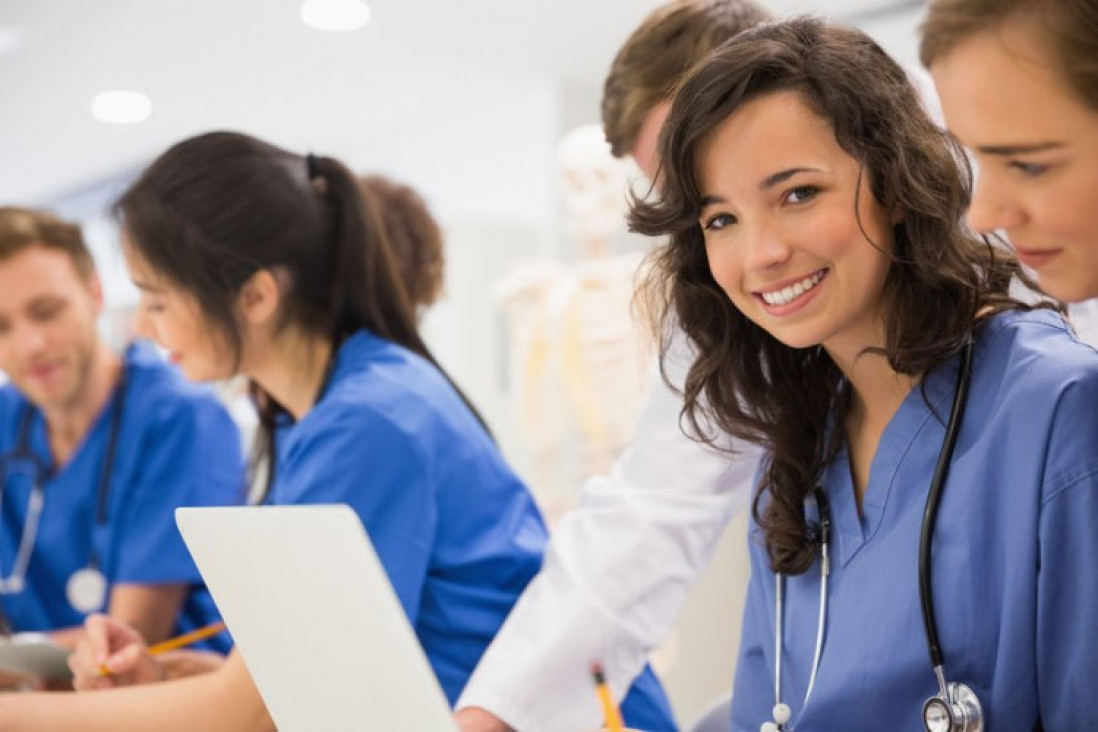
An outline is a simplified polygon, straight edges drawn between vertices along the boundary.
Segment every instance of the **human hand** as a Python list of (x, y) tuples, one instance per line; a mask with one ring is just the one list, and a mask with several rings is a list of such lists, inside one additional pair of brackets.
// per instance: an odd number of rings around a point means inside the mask
[(165, 671), (161, 664), (149, 653), (143, 638), (136, 630), (105, 615), (93, 615), (86, 618), (84, 635), (69, 658), (69, 666), (74, 675), (73, 686), (80, 691), (94, 690), (164, 681)]
[(514, 732), (513, 728), (485, 709), (478, 707), (467, 707), (458, 711), (455, 715), (455, 719), (461, 732)]

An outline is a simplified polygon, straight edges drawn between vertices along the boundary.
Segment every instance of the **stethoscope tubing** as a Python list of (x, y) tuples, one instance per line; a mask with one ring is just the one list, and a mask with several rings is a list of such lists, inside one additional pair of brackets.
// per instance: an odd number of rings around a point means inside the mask
[(921, 611), (928, 650), (933, 669), (944, 668), (944, 655), (941, 649), (933, 600), (931, 551), (938, 510), (962, 421), (968, 394), (971, 371), (972, 346), (969, 342), (962, 351), (950, 416), (924, 510), (920, 537), (918, 573)]
[[(921, 529), (918, 562), (918, 575), (921, 611), (928, 650), (935, 674), (940, 683), (942, 699), (950, 700), (944, 677), (944, 659), (938, 635), (931, 583), (931, 552), (935, 525), (947, 475), (959, 433), (969, 390), (973, 346), (969, 341), (962, 349), (950, 415), (930, 486), (924, 511)], [(818, 487), (814, 493), (820, 517), (821, 547), (821, 568), (820, 607), (815, 652), (804, 704), (806, 704), (813, 690), (819, 667), (827, 616), (827, 584), (829, 572), (830, 512), (826, 496)], [(784, 706), (781, 702), (782, 670), (782, 647), (784, 603), (784, 576), (776, 572), (775, 602), (775, 710)], [(774, 728), (784, 729), (784, 725), (779, 721)]]
[[(51, 470), (30, 448), (30, 431), (35, 412), (29, 404), (25, 404), (20, 417), (16, 447), (3, 458), (3, 462), (9, 464), (18, 460), (23, 460), (33, 467), (32, 489), (28, 502), (27, 516), (11, 572), (7, 577), (0, 577), (0, 594), (21, 591), (36, 537), (44, 501), (44, 484)], [(96, 513), (95, 526), (100, 527), (106, 525), (109, 517), (109, 500), (111, 484), (128, 389), (129, 376), (128, 369), (129, 347), (123, 355), (119, 377), (111, 399), (112, 414), (106, 449), (97, 487)], [(90, 549), (89, 568), (98, 569), (99, 558), (94, 542)], [(0, 486), (0, 507), (6, 487), (6, 474), (5, 470), (5, 484)]]
[[(802, 705), (806, 705), (812, 693), (817, 676), (824, 642), (827, 613), (827, 589), (830, 564), (829, 551), (831, 539), (831, 517), (829, 503), (824, 492), (818, 488), (813, 491), (819, 518), (821, 553), (821, 577), (818, 620), (816, 639), (809, 681)], [(784, 607), (784, 575), (778, 571), (775, 576), (775, 709), (781, 706), (783, 621)], [(782, 729), (781, 723), (776, 728)]]

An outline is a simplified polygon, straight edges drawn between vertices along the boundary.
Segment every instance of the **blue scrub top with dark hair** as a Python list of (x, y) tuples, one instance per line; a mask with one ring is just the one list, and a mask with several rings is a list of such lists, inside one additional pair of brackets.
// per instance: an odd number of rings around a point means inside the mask
[[(117, 399), (112, 397), (66, 465), (53, 469), (46, 428), (40, 413), (34, 412), (26, 445), (48, 469), (43, 482), (44, 505), (22, 592), (0, 595), (0, 607), (13, 631), (45, 631), (82, 625), (86, 615), (70, 606), (65, 587), (73, 573), (88, 566), (93, 557), (110, 584), (154, 585), (182, 583), (191, 586), (174, 629), (181, 634), (220, 619), (217, 610), (178, 531), (174, 516), (175, 507), (235, 504), (243, 500), (244, 462), (238, 429), (210, 389), (188, 383), (147, 344), (135, 344), (125, 354), (126, 386), (113, 463), (109, 468), (105, 522), (97, 523), (97, 505)], [(26, 520), (32, 485), (22, 472), (0, 476), (4, 483), (0, 519), (0, 570), (5, 578), (11, 574)], [(28, 406), (26, 399), (9, 383), (0, 390), (0, 453), (9, 454), (17, 445), (21, 418)], [(224, 652), (232, 644), (226, 633), (199, 646)]]
[[(930, 567), (937, 626), (944, 655), (946, 680), (968, 684), (982, 701), (985, 729), (1006, 732), (1045, 730), (1098, 730), (1095, 680), (1098, 676), (1098, 353), (1079, 341), (1057, 314), (1046, 311), (999, 314), (979, 331), (974, 345), (970, 392), (938, 513)], [(860, 513), (856, 504), (845, 450), (827, 467), (822, 483), (831, 503), (832, 537), (826, 628), (818, 673), (811, 696), (804, 703), (816, 642), (820, 595), (819, 560), (802, 575), (786, 578), (783, 638), (782, 701), (791, 706), (794, 730), (922, 730), (922, 704), (939, 691), (925, 642), (918, 590), (918, 551), (923, 510), (948, 419), (958, 365), (956, 357), (912, 389), (886, 427), (873, 459)], [(753, 732), (772, 717), (775, 677), (775, 582), (758, 527), (753, 525), (750, 541), (751, 571), (733, 699), (733, 730)]]
[[(315, 407), (298, 423), (279, 431), (278, 464), (269, 502), (276, 504), (347, 503), (359, 514), (450, 703), (454, 705), (476, 664), (529, 581), (539, 570), (548, 534), (530, 493), (507, 465), (490, 437), (439, 371), (416, 354), (364, 330), (347, 339), (338, 350), (327, 387)], [(629, 725), (644, 730), (675, 730), (668, 702), (651, 670), (644, 670), (621, 708)]]

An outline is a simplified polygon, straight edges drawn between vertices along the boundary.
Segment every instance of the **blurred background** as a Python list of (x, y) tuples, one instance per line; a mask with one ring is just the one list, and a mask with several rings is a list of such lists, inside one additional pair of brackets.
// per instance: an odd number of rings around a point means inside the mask
[[(254, 134), (294, 150), (338, 157), (358, 172), (387, 174), (420, 190), (445, 230), (448, 262), (446, 294), (427, 316), (424, 328), (437, 354), (507, 440), (504, 328), (493, 287), (514, 262), (534, 257), (569, 259), (573, 254), (562, 232), (557, 141), (572, 128), (598, 122), (602, 83), (617, 48), (659, 0), (370, 0), (369, 5), (353, 0), (1, 0), (0, 7), (0, 203), (44, 206), (85, 223), (113, 307), (130, 306), (137, 298), (121, 267), (116, 232), (105, 210), (138, 170), (175, 141), (206, 130), (231, 129)], [(819, 12), (862, 25), (902, 62), (916, 66), (915, 29), (922, 15), (922, 2), (891, 0), (771, 0), (775, 12)], [(147, 97), (147, 118), (122, 124), (99, 121), (91, 111), (96, 94), (115, 90), (135, 91)], [(321, 30), (303, 22), (314, 17), (352, 27), (367, 17), (365, 25), (342, 31)]]
[[(486, 415), (510, 460), (531, 480), (536, 452), (516, 397), (516, 328), (535, 328), (507, 315), (501, 289), (519, 265), (570, 264), (579, 256), (562, 225), (562, 175), (559, 142), (571, 129), (598, 123), (602, 82), (617, 48), (659, 0), (368, 0), (139, 0), (0, 0), (0, 203), (42, 206), (83, 223), (107, 287), (106, 329), (121, 338), (136, 295), (125, 276), (108, 206), (136, 173), (167, 146), (187, 136), (214, 129), (242, 130), (294, 150), (338, 157), (359, 173), (382, 173), (419, 189), (445, 231), (447, 267), (445, 294), (425, 315), (424, 332), (435, 353)], [(731, 529), (712, 569), (687, 606), (678, 630), (658, 659), (682, 723), (692, 718), (714, 694), (729, 689), (739, 622), (738, 593), (747, 574), (742, 561), (743, 517)], [(906, 0), (770, 0), (775, 13), (818, 12), (862, 26), (902, 63), (916, 67), (916, 29), (923, 13), (922, 2)], [(97, 94), (123, 90), (145, 95), (119, 108), (101, 108)], [(649, 244), (627, 236), (623, 227), (614, 240), (618, 253), (642, 253)]]

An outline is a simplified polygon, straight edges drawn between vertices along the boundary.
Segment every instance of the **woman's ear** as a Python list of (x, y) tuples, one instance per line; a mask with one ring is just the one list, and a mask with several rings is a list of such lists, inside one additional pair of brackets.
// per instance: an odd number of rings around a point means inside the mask
[(278, 314), (281, 298), (281, 292), (278, 280), (269, 269), (260, 269), (248, 278), (241, 287), (238, 297), (238, 305), (241, 316), (246, 323), (257, 325), (264, 325), (273, 321)]

